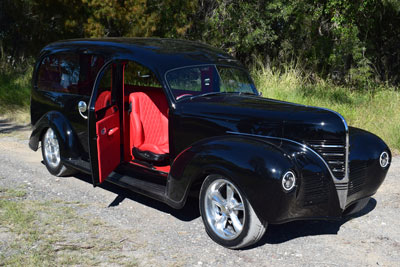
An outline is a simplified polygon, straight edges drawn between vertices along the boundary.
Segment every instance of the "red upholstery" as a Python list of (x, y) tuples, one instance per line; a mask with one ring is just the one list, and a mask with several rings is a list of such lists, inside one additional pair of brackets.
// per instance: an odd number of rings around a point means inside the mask
[(107, 106), (111, 105), (111, 92), (109, 91), (104, 91), (99, 94), (95, 103), (95, 110), (97, 111)]
[(119, 112), (117, 108), (110, 107), (111, 114), (96, 122), (97, 145), (99, 173), (99, 182), (102, 183), (108, 176), (118, 165), (120, 162), (120, 131)]
[(168, 132), (168, 107), (165, 95), (161, 90), (150, 90), (145, 92), (135, 92), (130, 94), (129, 98), (129, 102), (131, 106), (130, 121), (130, 139), (131, 149), (135, 147), (143, 151), (149, 151), (158, 154), (165, 154), (169, 153)]

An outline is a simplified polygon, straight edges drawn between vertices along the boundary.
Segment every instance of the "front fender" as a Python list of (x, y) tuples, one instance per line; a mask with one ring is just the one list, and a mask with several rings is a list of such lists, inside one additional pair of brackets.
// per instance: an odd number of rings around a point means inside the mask
[[(259, 217), (271, 223), (279, 223), (301, 218), (309, 218), (317, 216), (321, 218), (328, 217), (340, 217), (340, 208), (334, 184), (325, 163), (316, 154), (300, 145), (289, 142), (283, 140), (242, 136), (221, 136), (201, 141), (186, 149), (177, 157), (172, 165), (168, 183), (167, 196), (174, 207), (183, 207), (191, 185), (200, 185), (207, 175), (213, 173), (218, 173), (230, 178), (234, 183), (238, 185), (252, 205), (254, 210)], [(298, 178), (295, 189), (288, 193), (284, 191), (281, 185), (282, 175), (289, 170), (294, 171)], [(318, 191), (313, 191), (317, 187)]]
[[(238, 184), (244, 193), (252, 203), (266, 203), (274, 201), (278, 198), (282, 192), (280, 181), (283, 173), (290, 169), (296, 170), (295, 164), (289, 155), (277, 145), (253, 138), (240, 136), (221, 136), (204, 140), (197, 143), (188, 148), (178, 155), (172, 165), (170, 173), (167, 194), (168, 198), (176, 204), (175, 206), (183, 206), (191, 185), (201, 183), (208, 174), (215, 173), (219, 173), (228, 177)], [(260, 193), (261, 189), (265, 192)]]
[(37, 151), (39, 146), (39, 142), (41, 139), (47, 128), (51, 127), (55, 132), (57, 136), (59, 141), (60, 151), (60, 155), (62, 159), (73, 158), (79, 158), (81, 149), (79, 146), (78, 137), (76, 133), (66, 117), (59, 112), (51, 111), (42, 116), (36, 123), (33, 127), (32, 133), (29, 142), (29, 146), (32, 150)]

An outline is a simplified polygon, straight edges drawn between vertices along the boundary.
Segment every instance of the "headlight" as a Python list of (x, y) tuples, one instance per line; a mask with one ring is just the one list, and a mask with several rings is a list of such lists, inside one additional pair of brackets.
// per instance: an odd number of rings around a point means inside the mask
[(295, 174), (291, 171), (288, 171), (283, 175), (282, 180), (282, 185), (283, 189), (287, 192), (291, 191), (295, 186), (296, 184), (296, 178)]
[(387, 167), (390, 161), (390, 157), (388, 153), (388, 152), (385, 151), (381, 153), (379, 160), (381, 167), (383, 168)]

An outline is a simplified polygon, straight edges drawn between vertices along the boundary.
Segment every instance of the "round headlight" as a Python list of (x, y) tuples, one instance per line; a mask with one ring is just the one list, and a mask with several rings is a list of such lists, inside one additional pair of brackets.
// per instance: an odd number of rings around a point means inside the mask
[(385, 151), (381, 153), (379, 160), (381, 167), (383, 168), (387, 167), (390, 161), (390, 158), (388, 152)]
[(295, 186), (296, 184), (296, 178), (295, 174), (291, 171), (288, 171), (283, 175), (282, 180), (282, 185), (283, 189), (287, 192), (291, 191)]

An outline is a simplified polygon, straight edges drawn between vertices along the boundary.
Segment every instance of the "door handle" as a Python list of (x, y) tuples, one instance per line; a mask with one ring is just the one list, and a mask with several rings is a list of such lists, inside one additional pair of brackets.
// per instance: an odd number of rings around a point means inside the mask
[(85, 119), (87, 119), (87, 116), (83, 114), (83, 113), (87, 111), (87, 106), (86, 102), (83, 101), (79, 101), (78, 106), (78, 110), (80, 115)]
[(110, 136), (114, 134), (114, 133), (120, 128), (116, 127), (111, 129), (108, 131), (108, 136)]

